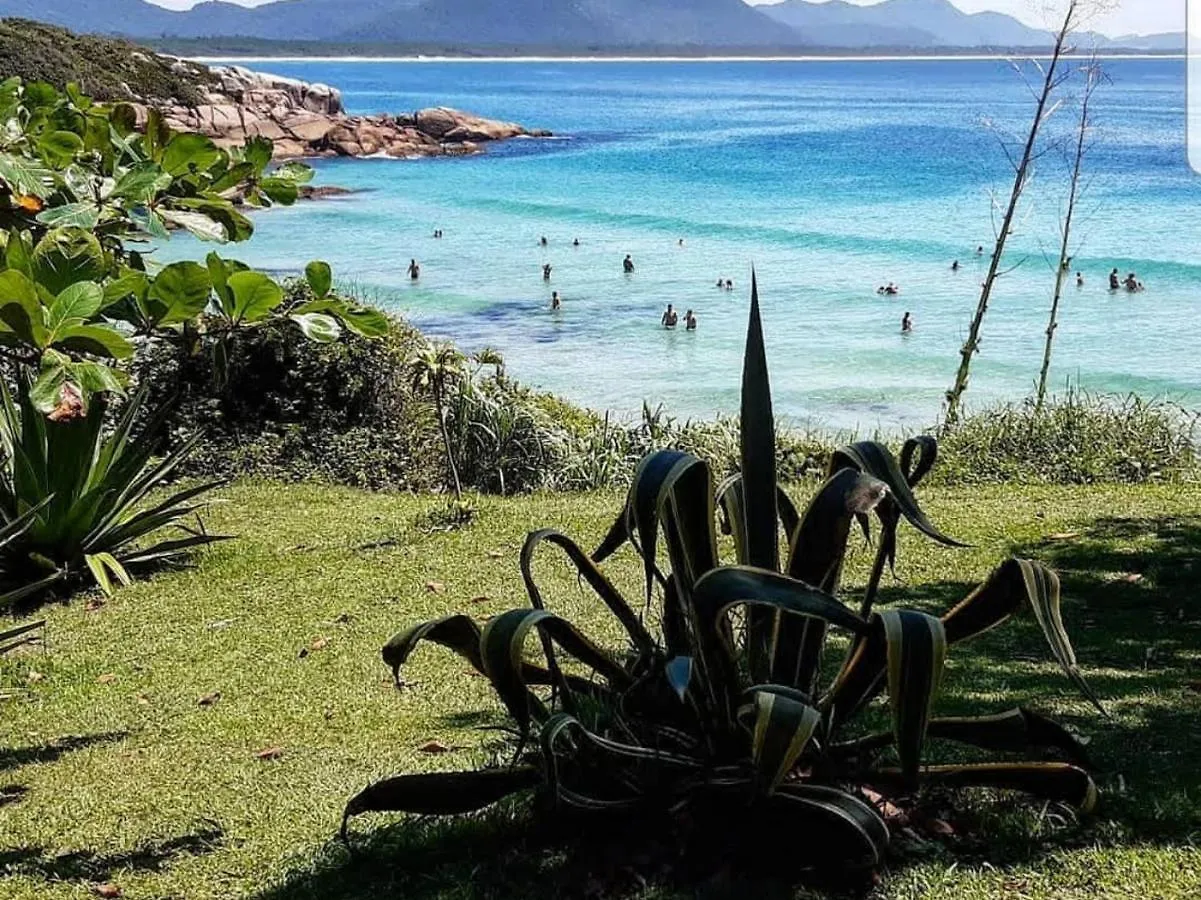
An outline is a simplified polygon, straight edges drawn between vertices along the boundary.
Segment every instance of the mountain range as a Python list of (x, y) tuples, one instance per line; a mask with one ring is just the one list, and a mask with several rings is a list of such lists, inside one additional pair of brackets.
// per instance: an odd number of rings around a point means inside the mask
[[(741, 0), (507, 0), (502, 4), (491, 0), (278, 0), (253, 8), (211, 0), (180, 13), (140, 0), (0, 0), (0, 17), (14, 16), (58, 24), (79, 32), (117, 34), (139, 39), (233, 37), (271, 40), (476, 47), (525, 47), (602, 48), (653, 46), (897, 49), (1040, 47), (1050, 44), (1050, 35), (997, 12), (966, 14), (947, 0), (889, 0), (866, 8), (838, 0), (822, 3), (792, 0), (752, 8)], [(1103, 40), (1110, 47), (1174, 51), (1184, 46), (1183, 34)]]

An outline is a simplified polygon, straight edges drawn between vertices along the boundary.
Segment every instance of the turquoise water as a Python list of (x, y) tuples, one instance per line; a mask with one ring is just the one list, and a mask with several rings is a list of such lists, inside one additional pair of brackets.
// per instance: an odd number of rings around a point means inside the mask
[[(235, 255), (270, 270), (295, 270), (316, 255), (329, 260), (344, 283), (436, 334), (504, 351), (513, 375), (594, 407), (633, 413), (645, 399), (687, 416), (735, 411), (751, 266), (758, 272), (777, 408), (794, 420), (865, 429), (928, 424), (937, 416), (985, 271), (974, 248), (992, 243), (991, 190), (1006, 195), (1012, 178), (996, 134), (1024, 127), (1031, 103), (1025, 88), (1004, 61), (810, 62), (271, 62), (250, 65), (340, 87), (352, 112), (396, 112), (441, 103), (556, 131), (553, 141), (518, 140), (464, 160), (318, 162), (319, 181), (365, 191), (354, 197), (261, 214), (255, 238)], [(1183, 60), (1122, 60), (1107, 64), (1113, 83), (1102, 90), (1075, 255), (1088, 285), (1066, 291), (1053, 382), (1108, 392), (1136, 391), (1201, 406), (1201, 369), (1195, 333), (1201, 275), (1201, 180), (1186, 167)], [(997, 289), (969, 394), (972, 405), (1027, 395), (1037, 376), (1059, 242), (1057, 219), (1066, 185), (1066, 158), (1053, 150), (1042, 157), (1006, 263), (1018, 266)], [(665, 332), (657, 324), (665, 303), (697, 311), (699, 332)], [(1149, 289), (1139, 296), (1110, 295), (1104, 280), (1114, 266), (1137, 273)], [(899, 298), (880, 298), (874, 289), (890, 279), (903, 287)], [(411, 256), (422, 262), (422, 279), (413, 285), (404, 273)], [(1065, 110), (1052, 127), (1070, 133), (1073, 113)], [(898, 323), (910, 311), (917, 330), (902, 337)], [(564, 296), (562, 311), (550, 311), (551, 288)], [(714, 288), (718, 276), (736, 281), (733, 293)], [(637, 271), (627, 278), (620, 261), (632, 253)], [(544, 261), (555, 267), (549, 286), (541, 276)], [(178, 240), (169, 253), (195, 252)]]

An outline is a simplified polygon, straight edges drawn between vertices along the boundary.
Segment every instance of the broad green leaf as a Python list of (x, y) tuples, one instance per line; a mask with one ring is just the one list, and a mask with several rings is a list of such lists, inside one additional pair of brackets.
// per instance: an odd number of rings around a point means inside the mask
[(297, 185), (292, 181), (280, 178), (269, 177), (263, 179), (259, 184), (261, 191), (275, 203), (286, 206), (291, 205), (298, 199), (299, 193)]
[(56, 409), (60, 403), (62, 387), (71, 379), (64, 364), (51, 364), (42, 366), (37, 377), (29, 387), (28, 398), (33, 407), (42, 415), (48, 415)]
[(122, 275), (105, 283), (103, 291), (103, 307), (107, 307), (127, 298), (132, 297), (144, 299), (149, 291), (150, 281), (144, 272), (130, 269), (124, 271)]
[(66, 226), (90, 230), (95, 228), (99, 222), (101, 210), (94, 202), (79, 202), (58, 206), (49, 207), (38, 214), (37, 221), (49, 227)]
[(267, 317), (284, 299), (283, 291), (277, 283), (262, 273), (251, 271), (241, 271), (227, 277), (227, 285), (233, 296), (233, 320), (237, 323), (254, 323)]
[(113, 327), (101, 324), (62, 325), (57, 331), (54, 342), (55, 346), (106, 358), (121, 360), (132, 358), (135, 349), (128, 339)]
[(273, 177), (290, 181), (296, 184), (307, 184), (313, 180), (315, 173), (311, 166), (297, 161), (290, 161), (284, 163), (274, 170), (272, 174)]
[(148, 203), (159, 193), (170, 187), (172, 179), (170, 175), (163, 172), (155, 163), (145, 162), (130, 169), (119, 178), (110, 196), (116, 199), (124, 199), (143, 204)]
[(88, 361), (70, 363), (67, 368), (70, 375), (87, 394), (106, 392), (120, 394), (124, 394), (129, 383), (129, 374), (104, 363)]
[(393, 325), (387, 314), (373, 308), (356, 304), (337, 298), (327, 298), (304, 302), (293, 311), (298, 314), (312, 312), (324, 312), (340, 320), (347, 329), (363, 337), (372, 338), (385, 336)]
[(104, 292), (100, 285), (94, 282), (79, 282), (67, 288), (59, 294), (48, 310), (47, 325), (52, 333), (61, 326), (73, 319), (82, 320), (90, 319), (98, 313), (104, 303)]
[(273, 141), (260, 136), (255, 136), (248, 139), (242, 151), (244, 159), (253, 166), (255, 173), (262, 173), (270, 163), (273, 157)]
[(156, 300), (162, 305), (161, 314), (157, 316), (157, 324), (163, 326), (189, 321), (203, 312), (209, 301), (212, 288), (209, 272), (205, 267), (193, 262), (185, 261), (170, 264), (162, 269), (155, 277), (151, 285), (149, 294), (151, 299)]
[(109, 262), (96, 237), (89, 231), (77, 228), (59, 227), (48, 231), (34, 248), (31, 265), (34, 280), (53, 295), (57, 295), (72, 284), (85, 281), (101, 282), (109, 269)]
[(19, 271), (8, 269), (0, 273), (0, 319), (15, 335), (19, 340), (34, 348), (45, 348), (48, 336), (45, 323), (44, 310), (35, 285), (32, 281)]
[(331, 343), (339, 339), (341, 335), (341, 328), (336, 320), (330, 316), (319, 313), (307, 313), (291, 315), (292, 320), (297, 323), (304, 335), (310, 340), (320, 343)]
[(221, 158), (222, 152), (208, 137), (194, 133), (181, 133), (173, 136), (167, 144), (160, 164), (164, 171), (173, 176), (181, 176), (189, 173), (206, 171)]
[(27, 276), (32, 276), (32, 255), (33, 247), (27, 235), (14, 227), (9, 233), (4, 255), (5, 268), (16, 270)]
[(38, 142), (39, 151), (48, 162), (59, 167), (68, 165), (84, 147), (83, 139), (77, 134), (67, 131), (51, 131), (42, 134)]
[(328, 295), (332, 286), (332, 270), (328, 263), (319, 260), (309, 262), (305, 269), (306, 280), (315, 297), (322, 299)]
[(168, 240), (171, 236), (162, 219), (156, 211), (147, 207), (139, 207), (129, 211), (129, 217), (140, 230), (151, 237), (161, 240)]
[(205, 241), (224, 243), (228, 240), (225, 226), (221, 223), (200, 212), (182, 210), (160, 207), (158, 211), (162, 219), (169, 223), (185, 229), (198, 238)]
[(19, 195), (28, 195), (43, 199), (48, 198), (54, 189), (55, 173), (40, 161), (7, 152), (0, 152), (0, 179), (8, 185), (12, 193)]

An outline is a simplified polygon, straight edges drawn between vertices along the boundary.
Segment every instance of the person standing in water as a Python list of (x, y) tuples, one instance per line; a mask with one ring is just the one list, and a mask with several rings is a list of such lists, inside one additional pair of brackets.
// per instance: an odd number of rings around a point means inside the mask
[(697, 320), (693, 312), (690, 308), (686, 313), (685, 319), (686, 329), (688, 331), (697, 331)]
[(913, 325), (910, 312), (905, 312), (901, 325), (901, 330), (903, 334), (908, 334), (913, 332)]
[(1120, 289), (1121, 285), (1119, 270), (1115, 267), (1110, 274), (1109, 279), (1109, 286), (1111, 291), (1116, 291)]
[(1082, 272), (1076, 272), (1076, 286), (1079, 288), (1083, 288), (1085, 285), (1085, 279)]
[(634, 271), (634, 264), (631, 255), (627, 254), (624, 259), (623, 264), (623, 269), (626, 274), (632, 274)]
[(958, 272), (960, 268), (960, 264), (958, 260), (954, 260), (951, 266), (951, 270), (954, 272)]
[(540, 244), (544, 247), (548, 246), (548, 240), (545, 235), (540, 238)]
[(415, 259), (411, 259), (407, 272), (411, 280), (417, 280), (420, 275), (420, 267)]
[(552, 268), (551, 264), (547, 263), (542, 265), (543, 279), (548, 282), (551, 278)]
[(580, 246), (580, 242), (578, 238), (578, 237), (573, 240), (573, 247), (578, 247)]
[(664, 328), (673, 329), (678, 325), (678, 315), (674, 309), (673, 305), (669, 303), (661, 319), (661, 323)]
[(559, 310), (561, 307), (561, 299), (558, 291), (553, 291), (551, 300), (552, 310)]

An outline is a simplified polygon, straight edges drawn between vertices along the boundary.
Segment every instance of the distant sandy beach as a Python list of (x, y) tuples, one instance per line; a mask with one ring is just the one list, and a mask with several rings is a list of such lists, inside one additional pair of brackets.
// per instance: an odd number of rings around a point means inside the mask
[[(294, 63), (546, 63), (674, 63), (689, 62), (712, 63), (761, 62), (895, 62), (1003, 61), (1017, 57), (1028, 59), (1047, 59), (1049, 55), (1013, 53), (1007, 54), (886, 55), (861, 55), (705, 56), (701, 57), (679, 56), (514, 56), (480, 57), (418, 55), (398, 56), (190, 56), (185, 58), (201, 64), (230, 62), (244, 64), (279, 62)], [(1185, 60), (1191, 58), (1186, 54), (1098, 54), (1097, 59), (1130, 60)]]

